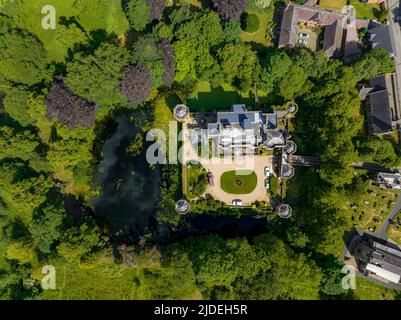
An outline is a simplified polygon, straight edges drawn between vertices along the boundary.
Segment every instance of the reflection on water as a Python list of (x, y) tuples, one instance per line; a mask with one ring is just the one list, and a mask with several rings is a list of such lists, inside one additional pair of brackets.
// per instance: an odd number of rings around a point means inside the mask
[(103, 147), (103, 155), (104, 159), (100, 165), (98, 174), (96, 180), (102, 189), (102, 194), (96, 198), (93, 204), (96, 212), (112, 224), (113, 231), (123, 230), (137, 236), (141, 234), (150, 225), (150, 221), (155, 213), (155, 207), (159, 198), (160, 192), (160, 170), (150, 168), (146, 160), (145, 152), (134, 158), (127, 156), (125, 151), (130, 142), (139, 131), (124, 115), (116, 118), (118, 125), (117, 131), (110, 139), (106, 141)]

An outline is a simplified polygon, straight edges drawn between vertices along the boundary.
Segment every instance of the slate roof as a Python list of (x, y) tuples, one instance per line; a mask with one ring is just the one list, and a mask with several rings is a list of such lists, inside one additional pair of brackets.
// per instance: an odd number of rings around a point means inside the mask
[(385, 49), (391, 54), (394, 56), (397, 55), (396, 48), (396, 43), (394, 37), (394, 33), (389, 29), (393, 27), (394, 26), (386, 25), (379, 25), (369, 30), (370, 39), (371, 43), (373, 49), (377, 48), (381, 48)]
[(369, 103), (371, 111), (372, 122), (373, 126), (373, 133), (378, 134), (388, 132), (392, 130), (392, 118), (390, 106), (389, 98), (387, 90), (381, 90), (381, 91), (370, 93), (369, 98)]

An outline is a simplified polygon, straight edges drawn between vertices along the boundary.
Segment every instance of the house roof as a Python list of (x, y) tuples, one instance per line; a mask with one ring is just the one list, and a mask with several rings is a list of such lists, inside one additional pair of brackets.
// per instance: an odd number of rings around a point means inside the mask
[(268, 131), (266, 135), (266, 139), (265, 144), (270, 148), (277, 146), (281, 146), (285, 144), (285, 139), (281, 131)]
[(381, 48), (386, 49), (389, 53), (393, 55), (397, 55), (396, 42), (394, 38), (394, 33), (391, 31), (392, 25), (379, 25), (369, 30), (371, 44), (373, 49), (376, 48)]
[(388, 132), (392, 130), (392, 118), (389, 98), (387, 90), (383, 90), (375, 92), (369, 94), (369, 100), (371, 112), (372, 121), (373, 125), (373, 133), (383, 133)]
[(335, 55), (340, 50), (341, 50), (343, 31), (340, 20), (338, 19), (331, 24), (327, 25), (325, 29), (324, 36), (323, 47), (323, 51), (331, 56)]
[(293, 46), (296, 44), (298, 28), (298, 23), (302, 21), (314, 21), (322, 25), (328, 26), (335, 24), (331, 29), (325, 32), (325, 38), (326, 35), (333, 40), (327, 39), (326, 48), (330, 48), (342, 38), (342, 30), (341, 23), (336, 24), (338, 20), (344, 19), (345, 15), (337, 12), (328, 11), (324, 9), (291, 3), (286, 6), (283, 15), (279, 43), (279, 47), (289, 45)]

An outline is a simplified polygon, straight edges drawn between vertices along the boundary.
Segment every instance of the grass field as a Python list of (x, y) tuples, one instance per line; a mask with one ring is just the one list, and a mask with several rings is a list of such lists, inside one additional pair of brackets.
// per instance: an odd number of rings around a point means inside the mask
[(398, 215), (394, 218), (393, 224), (390, 224), (388, 229), (387, 232), (389, 238), (394, 241), (401, 245), (401, 216), (400, 214), (396, 214)]
[(375, 10), (380, 11), (381, 9), (379, 4), (371, 4), (363, 3), (358, 0), (350, 0), (350, 5), (354, 6), (356, 10), (356, 16), (357, 18), (366, 19), (374, 19), (375, 17)]
[(251, 9), (247, 11), (249, 14), (253, 14), (257, 15), (260, 21), (259, 29), (255, 32), (251, 33), (248, 33), (242, 30), (240, 35), (243, 41), (251, 44), (259, 50), (265, 48), (270, 47), (272, 38), (270, 31), (273, 25), (273, 21), (274, 7), (260, 11), (255, 11)]
[(398, 196), (398, 192), (390, 190), (383, 190), (379, 188), (370, 186), (368, 181), (366, 181), (361, 190), (354, 195), (350, 192), (347, 197), (348, 200), (344, 209), (351, 212), (354, 225), (357, 229), (362, 230), (377, 229), (384, 221), (393, 208), (396, 200)]
[(244, 174), (239, 174), (240, 171), (230, 171), (223, 173), (220, 180), (220, 184), (223, 191), (232, 194), (247, 194), (252, 192), (256, 188), (257, 182), (257, 177), (255, 172), (253, 171), (240, 172)]
[(353, 292), (354, 296), (360, 300), (394, 300), (397, 295), (397, 291), (383, 287), (368, 281), (365, 279), (357, 276), (356, 281), (356, 288)]
[(345, 0), (320, 0), (319, 3), (320, 6), (324, 8), (336, 10), (340, 10), (346, 5), (347, 1)]
[(225, 84), (220, 87), (216, 88), (212, 88), (208, 82), (204, 81), (199, 81), (191, 94), (188, 99), (188, 105), (192, 111), (202, 111), (223, 110), (230, 109), (233, 104), (240, 103), (244, 103), (247, 105), (254, 105), (254, 99), (249, 96), (249, 95), (241, 93), (237, 90), (231, 86)]

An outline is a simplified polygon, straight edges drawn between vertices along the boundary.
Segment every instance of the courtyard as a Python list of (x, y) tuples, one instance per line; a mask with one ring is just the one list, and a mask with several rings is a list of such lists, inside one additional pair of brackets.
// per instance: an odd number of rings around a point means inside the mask
[(213, 183), (208, 183), (205, 191), (203, 195), (209, 194), (216, 200), (218, 200), (228, 205), (232, 205), (234, 200), (241, 200), (243, 206), (250, 206), (256, 202), (269, 202), (269, 198), (268, 191), (265, 186), (265, 168), (269, 167), (271, 173), (273, 169), (272, 167), (273, 155), (266, 156), (250, 155), (219, 158), (221, 157), (214, 156), (207, 158), (199, 156), (196, 150), (192, 147), (189, 134), (188, 125), (191, 127), (192, 119), (188, 119), (183, 125), (183, 139), (182, 162), (184, 169), (184, 180), (187, 179), (186, 175), (186, 163), (193, 161), (199, 162), (205, 170), (212, 178)]

